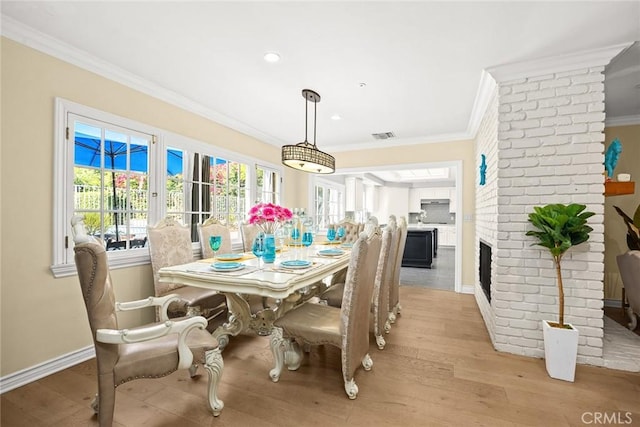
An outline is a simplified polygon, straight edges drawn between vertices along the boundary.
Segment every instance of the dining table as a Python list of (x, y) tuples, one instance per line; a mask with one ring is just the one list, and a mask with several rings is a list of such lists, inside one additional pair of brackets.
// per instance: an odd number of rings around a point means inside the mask
[[(273, 330), (273, 322), (286, 312), (320, 294), (326, 288), (322, 280), (349, 266), (350, 247), (326, 242), (307, 247), (289, 247), (277, 252), (275, 263), (265, 263), (251, 253), (221, 254), (214, 258), (198, 260), (190, 263), (161, 268), (159, 272), (159, 281), (168, 284), (193, 286), (218, 291), (226, 296), (228, 312), (228, 321), (213, 331), (212, 335), (217, 338), (221, 349), (227, 346), (230, 337), (248, 331), (252, 331), (259, 335), (270, 335)], [(272, 304), (252, 313), (250, 305), (250, 296), (267, 297)]]

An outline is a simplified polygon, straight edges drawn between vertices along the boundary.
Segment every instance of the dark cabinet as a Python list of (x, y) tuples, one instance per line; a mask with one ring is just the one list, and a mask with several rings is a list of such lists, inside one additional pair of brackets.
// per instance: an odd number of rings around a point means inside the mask
[(402, 262), (402, 266), (408, 267), (431, 268), (434, 254), (434, 229), (428, 228), (430, 229), (408, 230)]

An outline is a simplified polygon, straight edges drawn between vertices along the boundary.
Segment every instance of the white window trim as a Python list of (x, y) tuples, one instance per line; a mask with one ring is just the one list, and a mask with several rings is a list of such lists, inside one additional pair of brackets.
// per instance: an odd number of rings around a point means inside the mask
[[(319, 185), (325, 188), (329, 187), (337, 189), (341, 192), (341, 204), (343, 208), (343, 217), (345, 213), (344, 211), (345, 205), (345, 198), (346, 184), (336, 182), (332, 180), (323, 179), (322, 177), (314, 175), (312, 179), (309, 180), (309, 191), (308, 189), (309, 198), (308, 205), (312, 211), (313, 210), (315, 216), (315, 187)], [(318, 228), (317, 232), (321, 233), (326, 231), (326, 229), (320, 229)], [(317, 218), (314, 218), (314, 220), (317, 224)]]
[[(282, 179), (279, 196), (283, 198), (284, 180), (283, 167), (259, 160), (210, 144), (116, 115), (61, 98), (55, 98), (54, 125), (53, 209), (53, 223), (52, 264), (50, 268), (55, 278), (70, 276), (77, 274), (73, 259), (67, 259), (66, 238), (69, 246), (73, 244), (67, 206), (68, 198), (66, 183), (69, 179), (65, 175), (69, 170), (69, 157), (67, 152), (66, 131), (68, 113), (85, 116), (148, 133), (156, 136), (156, 153), (164, 153), (166, 147), (175, 145), (188, 150), (207, 152), (215, 151), (215, 155), (231, 161), (245, 163), (249, 169), (247, 179), (251, 200), (256, 199), (255, 171), (256, 165), (271, 168), (278, 173)], [(110, 269), (116, 269), (149, 264), (150, 258), (148, 250), (127, 250), (125, 254), (118, 251), (107, 252)], [(166, 180), (165, 157), (156, 155), (149, 163), (149, 194), (160, 194)], [(150, 197), (148, 222), (154, 224), (166, 215), (166, 207), (160, 201), (160, 197)], [(194, 257), (201, 257), (199, 245), (194, 243)], [(162, 168), (160, 173), (155, 172), (156, 164)]]

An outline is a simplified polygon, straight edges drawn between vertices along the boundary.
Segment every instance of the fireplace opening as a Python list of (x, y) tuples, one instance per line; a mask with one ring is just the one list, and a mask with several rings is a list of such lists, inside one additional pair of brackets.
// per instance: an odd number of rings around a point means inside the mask
[(492, 257), (491, 253), (492, 249), (491, 246), (480, 240), (479, 245), (479, 278), (481, 286), (483, 291), (486, 296), (489, 303), (491, 302), (491, 261)]

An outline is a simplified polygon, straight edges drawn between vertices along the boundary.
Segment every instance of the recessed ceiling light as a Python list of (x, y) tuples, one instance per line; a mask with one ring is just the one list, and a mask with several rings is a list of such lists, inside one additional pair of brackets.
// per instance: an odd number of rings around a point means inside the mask
[(335, 114), (331, 116), (331, 119), (334, 120), (341, 120), (341, 116), (337, 114)]
[(264, 60), (270, 63), (274, 63), (279, 61), (280, 60), (280, 56), (278, 53), (272, 52), (268, 52), (264, 54)]
[(358, 82), (358, 86), (361, 88), (363, 88), (367, 86), (368, 85), (364, 82), (360, 82), (359, 84)]

